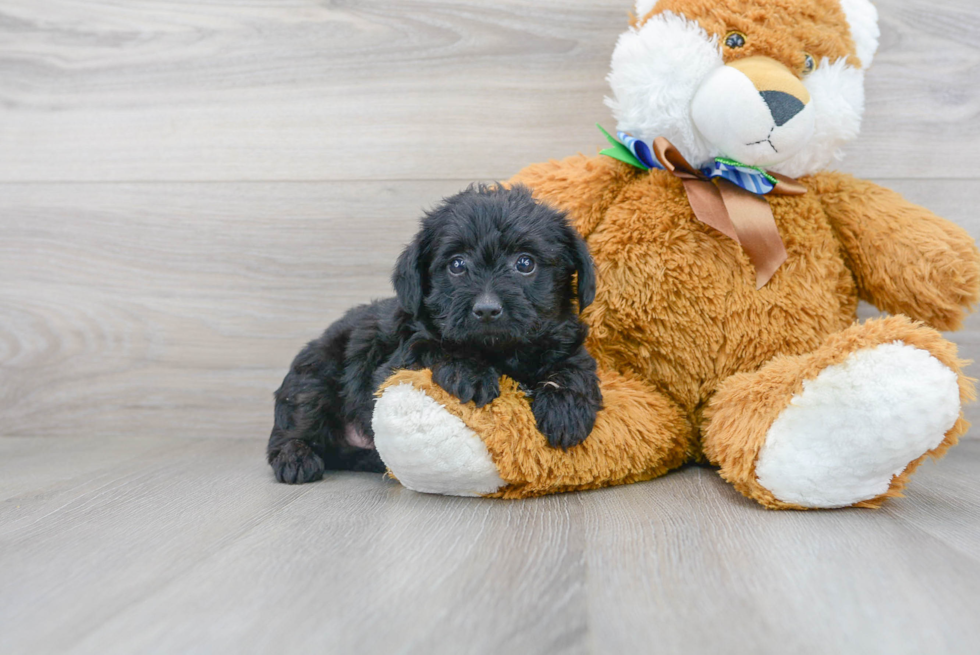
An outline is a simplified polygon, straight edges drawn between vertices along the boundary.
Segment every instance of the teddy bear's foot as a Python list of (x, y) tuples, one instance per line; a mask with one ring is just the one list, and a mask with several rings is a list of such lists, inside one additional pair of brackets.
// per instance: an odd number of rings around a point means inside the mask
[(608, 372), (599, 372), (604, 408), (598, 413), (594, 429), (585, 441), (566, 450), (552, 447), (537, 427), (530, 403), (513, 379), (501, 378), (499, 398), (479, 409), (473, 402), (462, 403), (433, 382), (430, 371), (399, 371), (383, 385), (374, 413), (375, 446), (390, 471), (403, 485), (420, 492), (519, 498), (574, 490), (589, 489), (650, 479), (682, 464), (692, 451), (691, 427), (678, 407), (666, 397), (638, 381)]
[(904, 472), (909, 463), (938, 447), (961, 413), (956, 374), (926, 351), (895, 341), (850, 354), (842, 363), (827, 367), (813, 379), (804, 381), (803, 391), (794, 397), (770, 427), (756, 462), (756, 479), (779, 500), (808, 507), (843, 507), (886, 495), (894, 478)]
[(374, 443), (383, 460), (404, 487), (420, 492), (464, 496), (480, 496), (494, 493), (507, 484), (501, 478), (487, 448), (477, 434), (466, 425), (461, 418), (451, 413), (424, 391), (408, 382), (402, 382), (385, 389), (376, 404), (373, 417)]
[(745, 494), (772, 508), (829, 508), (851, 506), (877, 506), (889, 496), (897, 495), (912, 471), (927, 455), (941, 455), (968, 427), (961, 415), (961, 404), (972, 397), (972, 383), (960, 373), (955, 346), (930, 329), (916, 325), (901, 316), (859, 324), (831, 337), (825, 345), (809, 355), (778, 358), (756, 373), (735, 375), (724, 383), (711, 403), (704, 441), (705, 454), (721, 466), (721, 474)]

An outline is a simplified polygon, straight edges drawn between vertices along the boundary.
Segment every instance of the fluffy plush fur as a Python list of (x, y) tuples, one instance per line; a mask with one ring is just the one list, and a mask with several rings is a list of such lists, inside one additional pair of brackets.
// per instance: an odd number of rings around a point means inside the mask
[(386, 391), (383, 402), (378, 403), (374, 416), (374, 426), (379, 437), (375, 442), (378, 451), (388, 466), (403, 472), (402, 484), (416, 490), (428, 493), (447, 493), (466, 496), (490, 495), (506, 485), (486, 447), (478, 435), (457, 416), (451, 416), (447, 419), (446, 412), (455, 409), (464, 412), (476, 404), (461, 404), (428, 377), (430, 393), (415, 388), (409, 384), (396, 385)]
[[(851, 505), (876, 508), (889, 497), (898, 496), (913, 472), (927, 456), (941, 457), (970, 427), (960, 411), (962, 405), (975, 399), (974, 381), (963, 374), (955, 346), (936, 332), (899, 315), (852, 326), (827, 338), (819, 348), (803, 355), (778, 357), (757, 371), (740, 373), (725, 380), (713, 396), (706, 411), (705, 452), (709, 459), (720, 466), (722, 475), (741, 492), (771, 508), (794, 509)], [(815, 452), (830, 451), (830, 455), (852, 455), (861, 444), (846, 444), (849, 452), (833, 441), (846, 436), (824, 430), (819, 441), (796, 450), (797, 469), (791, 476), (782, 471), (781, 480), (792, 480), (797, 487), (781, 497), (761, 482), (775, 472), (767, 469), (774, 463), (759, 455), (766, 449), (772, 453), (785, 447), (782, 423), (812, 403), (806, 387), (826, 395), (824, 382), (845, 372), (849, 389), (821, 413), (850, 419), (847, 437), (863, 440), (876, 436), (878, 458), (867, 444), (859, 461), (839, 462), (840, 466), (826, 473), (841, 477), (851, 474), (848, 487), (880, 480), (880, 472), (868, 468), (891, 467), (885, 486), (843, 503), (840, 495), (851, 490), (842, 487), (808, 488), (806, 467), (813, 464)], [(883, 346), (901, 346), (903, 352), (911, 352), (928, 364), (924, 368), (898, 358), (889, 364), (889, 375), (906, 379), (880, 380), (881, 368), (856, 366), (853, 362), (872, 361)], [(898, 420), (929, 424), (914, 434), (882, 434)], [(910, 406), (896, 405), (895, 383), (916, 386), (903, 400)], [(925, 408), (908, 398), (913, 392), (929, 398), (935, 404)], [(906, 463), (894, 462), (895, 451), (904, 451)], [(933, 446), (936, 427), (947, 429)], [(950, 377), (955, 377), (955, 388), (946, 386)], [(908, 451), (918, 439), (918, 453)], [(909, 376), (922, 376), (920, 380), (908, 381)], [(944, 423), (954, 414), (952, 426)], [(758, 470), (760, 460), (764, 467), (762, 476)], [(768, 436), (778, 437), (770, 445)], [(774, 459), (786, 459), (778, 452)]]
[(897, 341), (848, 354), (844, 362), (823, 368), (813, 379), (803, 381), (803, 387), (768, 430), (755, 465), (758, 482), (777, 497), (807, 507), (842, 507), (886, 493), (894, 476), (902, 474), (909, 462), (938, 447), (959, 417), (961, 407), (956, 373), (928, 352)]
[[(483, 408), (451, 402), (453, 397), (433, 382), (430, 371), (399, 371), (385, 383), (375, 413), (376, 445), (394, 476), (404, 485), (416, 491), (464, 495), (478, 494), (491, 497), (518, 498), (637, 482), (657, 477), (689, 460), (690, 427), (680, 409), (668, 397), (650, 392), (649, 387), (637, 379), (607, 371), (600, 371), (600, 381), (606, 409), (598, 414), (595, 430), (583, 443), (566, 451), (551, 448), (535, 426), (535, 417), (516, 381), (502, 378), (500, 398)], [(489, 475), (488, 465), (496, 470), (499, 480)], [(443, 411), (434, 411), (433, 403)]]
[(430, 368), (438, 385), (462, 402), (482, 407), (498, 397), (501, 373), (520, 381), (531, 401), (537, 425), (552, 446), (567, 448), (580, 443), (591, 432), (601, 401), (594, 360), (583, 347), (588, 328), (578, 318), (578, 309), (587, 307), (594, 297), (594, 269), (585, 244), (563, 214), (534, 201), (528, 189), (477, 186), (450, 198), (424, 218), (419, 234), (399, 258), (392, 281), (398, 296), (353, 309), (300, 352), (276, 395), (275, 423), (268, 447), (268, 459), (279, 481), (296, 484), (319, 479), (325, 469), (385, 470), (375, 448), (371, 421), (376, 388), (396, 369)]
[[(816, 172), (842, 157), (841, 146), (858, 134), (864, 107), (863, 78), (877, 45), (877, 14), (868, 0), (850, 0), (842, 5), (835, 0), (739, 0), (725, 3), (722, 9), (716, 0), (661, 0), (655, 3), (639, 3), (632, 28), (621, 36), (613, 55), (612, 71), (608, 78), (614, 95), (606, 100), (618, 122), (617, 128), (649, 143), (658, 136), (666, 136), (694, 165), (702, 165), (721, 155), (795, 177)], [(760, 97), (746, 79), (740, 87), (734, 70), (724, 65), (762, 55), (797, 73), (811, 100), (802, 114), (782, 126), (770, 122), (768, 114), (751, 112)], [(746, 149), (723, 143), (718, 137), (745, 133), (744, 144), (766, 138), (772, 131), (778, 154), (766, 148)], [(744, 45), (733, 49), (724, 42), (733, 31), (745, 37)], [(804, 75), (806, 56), (813, 57), (814, 69)], [(857, 38), (851, 36), (848, 20), (855, 21)], [(729, 85), (719, 85), (718, 79), (734, 78)]]
[[(762, 56), (789, 70), (812, 97), (816, 116), (810, 141), (780, 164), (783, 171), (800, 174), (806, 195), (768, 197), (788, 258), (765, 287), (756, 290), (754, 268), (739, 244), (695, 219), (681, 181), (663, 170), (642, 171), (610, 158), (577, 156), (528, 167), (512, 180), (532, 188), (536, 197), (566, 211), (593, 251), (598, 277), (596, 299), (583, 316), (592, 328), (586, 345), (597, 360), (606, 404), (588, 441), (559, 459), (526, 424), (528, 409), (505, 383), (498, 401), (484, 408), (446, 409), (482, 440), (506, 485), (491, 494), (516, 497), (647, 479), (688, 461), (709, 461), (741, 492), (770, 508), (873, 507), (899, 492), (922, 458), (941, 455), (968, 429), (960, 408), (973, 398), (973, 381), (965, 376), (954, 346), (936, 331), (956, 329), (980, 296), (980, 254), (967, 232), (890, 191), (847, 175), (821, 171), (840, 144), (856, 135), (861, 108), (863, 67), (871, 60), (877, 34), (873, 7), (864, 0), (664, 0), (646, 3), (617, 48), (610, 77), (620, 128), (645, 137), (667, 135), (693, 163), (723, 152), (699, 130), (691, 116), (692, 99), (712, 70)], [(394, 379), (440, 400), (426, 372), (399, 372)], [(861, 298), (896, 316), (856, 323), (856, 307)], [(744, 35), (744, 46), (729, 49), (724, 40), (731, 31)], [(805, 76), (805, 54), (812, 55), (817, 68)], [(783, 75), (775, 84), (793, 86)]]

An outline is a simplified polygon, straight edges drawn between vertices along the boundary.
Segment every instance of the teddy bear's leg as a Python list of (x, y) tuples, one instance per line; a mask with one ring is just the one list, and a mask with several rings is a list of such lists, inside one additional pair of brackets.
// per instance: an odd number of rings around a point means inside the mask
[(897, 496), (912, 472), (926, 456), (940, 457), (968, 428), (960, 407), (974, 397), (973, 381), (962, 374), (955, 346), (937, 332), (900, 316), (871, 320), (833, 335), (812, 354), (777, 358), (756, 372), (738, 374), (724, 381), (708, 405), (702, 446), (708, 459), (721, 467), (721, 475), (745, 495), (771, 508), (878, 507), (888, 496)]
[(431, 493), (519, 498), (558, 492), (594, 488), (651, 479), (683, 464), (691, 455), (692, 428), (677, 404), (641, 382), (614, 373), (599, 372), (604, 408), (599, 412), (593, 432), (583, 443), (565, 451), (551, 447), (537, 428), (527, 399), (516, 383), (504, 377), (499, 398), (483, 408), (461, 403), (432, 382), (430, 371), (399, 371), (383, 385), (372, 419), (376, 446), (390, 473), (409, 489)]

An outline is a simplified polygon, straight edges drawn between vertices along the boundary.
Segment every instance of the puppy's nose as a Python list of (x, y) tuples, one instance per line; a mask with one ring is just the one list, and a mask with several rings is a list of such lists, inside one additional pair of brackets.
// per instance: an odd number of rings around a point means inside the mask
[(485, 293), (478, 297), (473, 307), (472, 312), (474, 316), (484, 322), (496, 321), (503, 313), (503, 309), (499, 299), (493, 294), (489, 293)]

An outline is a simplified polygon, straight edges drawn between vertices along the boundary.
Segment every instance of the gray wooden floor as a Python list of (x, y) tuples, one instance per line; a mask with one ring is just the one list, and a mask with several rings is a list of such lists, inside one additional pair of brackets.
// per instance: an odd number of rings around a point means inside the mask
[(14, 437), (0, 440), (0, 653), (287, 653), (977, 653), (980, 578), (980, 441), (967, 442), (939, 465), (927, 464), (903, 498), (880, 511), (769, 512), (742, 498), (709, 469), (690, 468), (648, 484), (522, 501), (464, 499), (416, 494), (374, 474), (334, 474), (321, 483), (298, 487), (273, 484), (260, 461), (262, 446), (255, 440), (133, 437), (53, 439)]
[[(343, 474), (301, 489), (275, 485), (261, 457), (271, 420), (271, 395), (296, 350), (350, 305), (389, 294), (388, 273), (423, 208), (474, 180), (504, 179), (527, 163), (595, 150), (603, 142), (593, 123), (612, 124), (603, 102), (607, 63), (631, 0), (192, 0), (0, 0), (0, 653), (279, 653), (303, 648), (332, 653), (978, 653), (980, 637), (980, 442), (975, 431), (943, 461), (925, 466), (904, 497), (877, 512), (771, 513), (746, 502), (707, 469), (691, 468), (648, 484), (516, 503), (421, 496), (375, 476)], [(888, 185), (980, 235), (980, 8), (975, 0), (876, 0), (882, 19), (882, 51), (868, 75), (867, 123), (841, 168)], [(980, 359), (980, 315), (953, 337), (966, 358)]]

